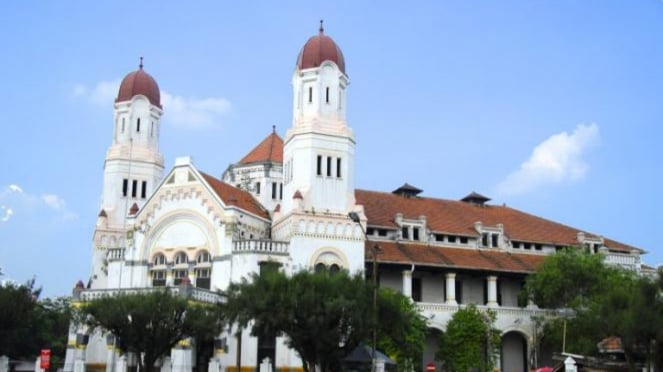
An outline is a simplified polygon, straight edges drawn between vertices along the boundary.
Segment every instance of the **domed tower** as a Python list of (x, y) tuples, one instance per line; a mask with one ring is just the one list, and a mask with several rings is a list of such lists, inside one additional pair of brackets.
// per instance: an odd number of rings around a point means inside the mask
[(293, 195), (298, 191), (303, 195), (303, 209), (327, 210), (346, 214), (354, 205), (354, 153), (355, 141), (353, 132), (348, 126), (346, 120), (346, 89), (349, 83), (343, 53), (333, 39), (325, 34), (321, 21), (318, 34), (308, 39), (299, 54), (292, 79), (293, 91), (293, 124), (286, 134), (284, 146), (284, 192), (281, 210), (284, 215), (294, 208)]
[(160, 90), (154, 78), (144, 71), (142, 57), (138, 70), (131, 72), (122, 80), (114, 106), (114, 129), (112, 143), (107, 153), (104, 164), (104, 176), (100, 211), (94, 238), (95, 251), (91, 284), (95, 287), (103, 286), (105, 281), (101, 278), (112, 274), (105, 273), (104, 266), (106, 262), (105, 256), (108, 249), (123, 248), (126, 234), (126, 219), (133, 207), (141, 208), (163, 177), (164, 161), (159, 149), (160, 121), (163, 113), (160, 98)]
[(272, 235), (275, 240), (285, 240), (289, 242), (294, 267), (307, 268), (333, 264), (353, 272), (364, 269), (363, 236), (359, 228), (348, 217), (348, 212), (361, 211), (361, 207), (355, 205), (354, 186), (354, 165), (355, 137), (346, 120), (346, 90), (349, 83), (342, 51), (332, 38), (326, 35), (321, 21), (319, 32), (308, 40), (299, 53), (292, 79), (293, 91), (293, 124), (285, 135), (283, 157), (283, 199), (280, 207), (274, 214)]

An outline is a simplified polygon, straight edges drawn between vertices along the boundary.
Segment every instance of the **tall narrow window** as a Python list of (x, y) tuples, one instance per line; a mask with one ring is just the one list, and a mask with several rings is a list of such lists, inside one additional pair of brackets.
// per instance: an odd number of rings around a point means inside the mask
[(481, 240), (481, 246), (484, 247), (488, 247), (488, 240), (489, 234), (487, 233), (482, 233)]
[(128, 193), (128, 179), (123, 179), (122, 193), (123, 197), (126, 197)]
[(140, 118), (138, 118), (137, 121), (137, 132), (140, 132)]
[(152, 138), (154, 135), (154, 122), (151, 122), (150, 135)]
[(277, 184), (278, 183), (274, 182), (272, 184), (272, 199), (276, 199), (277, 193)]
[(323, 156), (319, 155), (317, 157), (317, 169), (316, 174), (318, 175), (322, 175), (322, 157)]
[(413, 240), (418, 241), (419, 239), (419, 228), (417, 227), (413, 227)]
[(122, 118), (121, 133), (124, 133), (125, 129), (125, 118)]
[(311, 103), (312, 103), (312, 89), (313, 91), (312, 87), (309, 87), (308, 90), (308, 102)]
[(329, 103), (330, 96), (328, 95), (330, 94), (329, 87), (326, 87), (326, 91), (325, 96), (326, 103)]
[(341, 169), (341, 158), (337, 158), (336, 161), (336, 174), (337, 178), (341, 178), (342, 174)]
[(132, 183), (132, 197), (134, 197), (135, 198), (137, 194), (137, 180), (133, 180)]
[(493, 234), (492, 233), (491, 238), (492, 247), (498, 247), (498, 239), (499, 235), (497, 234)]
[(145, 199), (146, 197), (147, 187), (147, 183), (146, 181), (142, 181), (141, 188), (141, 198)]
[(280, 183), (279, 186), (279, 200), (282, 200), (283, 190), (283, 183)]
[(260, 182), (256, 182), (255, 186), (256, 194), (259, 195), (261, 190), (260, 189), (261, 186)]
[(409, 239), (409, 228), (407, 226), (403, 226), (401, 230), (402, 239)]
[(326, 164), (327, 168), (326, 171), (326, 175), (329, 177), (331, 177), (332, 173), (332, 161), (331, 163), (332, 158), (331, 157), (327, 157), (326, 160)]

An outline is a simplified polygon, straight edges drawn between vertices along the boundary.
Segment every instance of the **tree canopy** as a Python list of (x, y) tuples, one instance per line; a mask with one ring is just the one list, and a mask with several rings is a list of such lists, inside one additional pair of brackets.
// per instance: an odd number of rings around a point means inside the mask
[(496, 353), (500, 344), (500, 331), (494, 328), (496, 316), (493, 310), (479, 311), (475, 305), (469, 305), (465, 308), (459, 309), (448, 323), (446, 332), (441, 334), (440, 347), (436, 357), (444, 362), (448, 370), (455, 371), (467, 371), (475, 368), (482, 372), (492, 371), (496, 360)]
[(0, 338), (0, 355), (7, 355), (13, 358), (33, 358), (39, 355), (40, 350), (46, 348), (51, 349), (52, 355), (52, 363), (55, 365), (62, 362), (62, 358), (65, 354), (68, 330), (71, 315), (69, 301), (63, 298), (39, 300), (40, 289), (35, 289), (35, 281), (31, 280), (25, 284), (20, 285), (9, 283), (0, 286)]
[(141, 371), (153, 371), (156, 360), (167, 355), (178, 342), (189, 337), (213, 337), (220, 332), (222, 324), (217, 305), (192, 302), (167, 290), (158, 290), (146, 293), (126, 294), (105, 297), (84, 303), (80, 308), (80, 316), (88, 326), (108, 332), (114, 336), (116, 345), (123, 353), (130, 352), (143, 356), (137, 360)]
[(302, 271), (290, 276), (275, 269), (256, 274), (239, 283), (232, 284), (226, 292), (227, 298), (225, 312), (229, 320), (244, 328), (253, 320), (252, 335), (270, 334), (287, 336), (287, 342), (302, 358), (304, 371), (339, 371), (342, 358), (362, 342), (369, 341), (373, 327), (384, 324), (380, 330), (381, 344), (392, 346), (402, 343), (408, 347), (402, 356), (407, 359), (423, 347), (422, 322), (414, 307), (406, 305), (396, 293), (380, 292), (378, 304), (381, 318), (379, 322), (373, 317), (372, 292), (373, 288), (360, 274), (350, 275), (344, 271), (333, 273), (327, 271), (317, 272)]
[(663, 289), (663, 282), (659, 271), (658, 280), (629, 271), (604, 264), (602, 255), (587, 253), (577, 249), (566, 249), (547, 258), (538, 270), (527, 279), (523, 294), (533, 299), (540, 306), (554, 308), (569, 308), (574, 310), (575, 316), (569, 319), (558, 318), (548, 321), (543, 330), (545, 342), (557, 349), (562, 345), (562, 323), (567, 321), (566, 352), (594, 355), (598, 354), (597, 343), (606, 337), (615, 336), (620, 337), (626, 358), (632, 370), (636, 368), (635, 361), (653, 360), (659, 368), (663, 368), (663, 352), (663, 300), (661, 296)]

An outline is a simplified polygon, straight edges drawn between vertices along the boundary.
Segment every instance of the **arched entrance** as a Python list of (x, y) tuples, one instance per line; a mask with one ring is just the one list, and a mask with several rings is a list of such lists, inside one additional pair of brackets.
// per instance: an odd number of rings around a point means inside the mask
[(442, 362), (436, 360), (436, 354), (439, 348), (440, 337), (442, 333), (439, 329), (433, 328), (429, 328), (427, 334), (424, 346), (424, 350), (422, 356), (422, 361), (421, 370), (424, 371), (426, 367), (429, 363), (434, 363), (437, 371), (441, 371)]
[(501, 356), (501, 372), (527, 372), (527, 341), (525, 337), (522, 333), (515, 331), (510, 331), (502, 335)]

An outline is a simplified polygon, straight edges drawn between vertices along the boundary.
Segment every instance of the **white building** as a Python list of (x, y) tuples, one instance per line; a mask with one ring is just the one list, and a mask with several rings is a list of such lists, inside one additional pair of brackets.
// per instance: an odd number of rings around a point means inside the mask
[[(354, 181), (354, 154), (357, 141), (346, 119), (348, 79), (342, 50), (321, 29), (306, 42), (298, 57), (293, 76), (293, 121), (283, 140), (274, 130), (239, 162), (227, 168), (219, 178), (196, 168), (189, 158), (180, 158), (164, 176), (163, 157), (159, 151), (160, 117), (169, 108), (161, 106), (158, 83), (141, 66), (123, 79), (114, 107), (114, 135), (105, 160), (101, 208), (94, 233), (92, 275), (79, 297), (84, 301), (119, 289), (133, 291), (165, 286), (177, 286), (189, 279), (195, 300), (217, 301), (216, 292), (252, 272), (259, 272), (262, 262), (278, 262), (287, 273), (322, 266), (358, 271), (372, 268), (371, 248), (377, 244), (380, 249), (377, 259), (380, 286), (395, 288), (415, 301), (427, 318), (431, 331), (421, 365), (433, 362), (438, 335), (458, 308), (469, 303), (497, 311), (497, 326), (504, 334), (499, 366), (505, 371), (526, 371), (534, 363), (533, 350), (537, 341), (532, 316), (548, 314), (534, 304), (519, 304), (517, 296), (525, 278), (549, 254), (564, 246), (578, 246), (607, 256), (607, 260), (640, 271), (640, 249), (503, 206), (490, 205), (487, 198), (474, 192), (459, 201), (418, 196), (422, 191), (406, 183), (391, 193), (356, 189)], [(211, 357), (230, 370), (236, 366), (240, 347), (235, 336), (220, 335), (225, 351), (211, 345), (184, 344), (173, 350), (170, 362), (176, 370), (206, 370)], [(73, 370), (77, 360), (91, 369), (111, 369), (118, 365), (117, 355), (107, 347), (105, 338), (98, 334), (85, 335), (85, 329), (72, 329), (65, 370)], [(241, 366), (254, 368), (267, 356), (282, 370), (302, 370), (296, 353), (284, 346), (282, 339), (258, 339), (244, 332), (241, 338)], [(359, 214), (361, 227), (347, 217), (350, 211)]]

